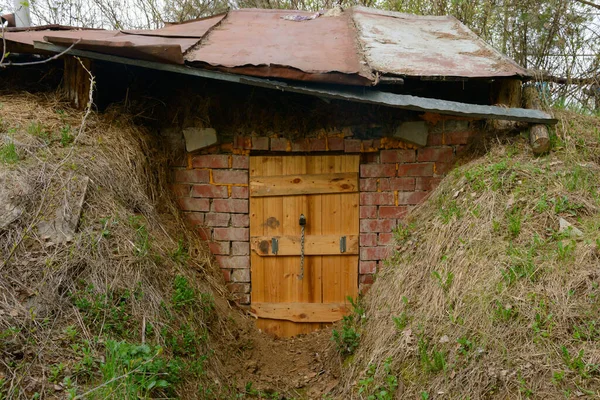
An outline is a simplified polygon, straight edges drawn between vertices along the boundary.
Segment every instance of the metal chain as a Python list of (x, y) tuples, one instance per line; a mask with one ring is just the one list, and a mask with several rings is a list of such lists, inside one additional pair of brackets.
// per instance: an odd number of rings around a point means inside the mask
[(300, 265), (300, 270), (299, 279), (302, 280), (304, 276), (304, 253), (305, 231), (305, 227), (303, 224), (301, 227), (301, 244)]

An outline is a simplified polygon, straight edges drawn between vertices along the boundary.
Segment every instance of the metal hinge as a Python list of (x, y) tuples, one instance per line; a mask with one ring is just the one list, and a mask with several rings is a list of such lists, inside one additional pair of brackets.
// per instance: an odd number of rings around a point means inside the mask
[(276, 238), (272, 238), (271, 243), (272, 253), (276, 255), (278, 252), (278, 239)]
[(340, 239), (340, 253), (345, 253), (346, 251), (346, 236), (341, 236)]

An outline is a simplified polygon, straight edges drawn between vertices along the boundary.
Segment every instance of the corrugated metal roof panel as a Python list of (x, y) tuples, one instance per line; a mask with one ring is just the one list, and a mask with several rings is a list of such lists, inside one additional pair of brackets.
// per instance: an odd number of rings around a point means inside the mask
[(489, 77), (528, 76), (527, 71), (486, 43), (453, 16), (423, 16), (376, 10), (357, 6), (353, 10), (353, 17), (367, 62), (372, 69), (384, 74), (420, 77), (461, 77), (472, 78)]
[[(282, 68), (300, 71), (300, 75), (337, 73), (362, 76), (366, 80), (370, 78), (370, 72), (365, 66), (359, 54), (354, 30), (348, 14), (330, 17), (324, 16), (299, 22), (282, 18), (289, 15), (311, 16), (315, 13), (297, 11), (244, 9), (233, 11), (201, 41), (199, 46), (195, 47), (184, 56), (186, 62), (207, 64), (214, 67), (223, 67), (235, 72), (232, 68), (243, 67), (247, 74), (293, 78), (282, 74)], [(247, 67), (259, 67), (266, 73), (260, 73), (259, 69)], [(275, 73), (269, 75), (269, 70)]]
[(152, 30), (123, 30), (122, 33), (149, 36), (168, 37), (191, 38), (201, 38), (214, 26), (220, 22), (224, 18), (226, 14), (217, 15), (192, 21), (188, 21), (180, 24), (173, 24), (165, 26), (164, 28)]

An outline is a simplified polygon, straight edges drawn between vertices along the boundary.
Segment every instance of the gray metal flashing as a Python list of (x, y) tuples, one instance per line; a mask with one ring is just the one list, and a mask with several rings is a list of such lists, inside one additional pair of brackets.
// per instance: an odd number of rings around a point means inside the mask
[[(395, 108), (473, 118), (507, 120), (541, 124), (554, 124), (558, 121), (551, 115), (539, 110), (480, 105), (383, 92), (367, 88), (315, 85), (295, 85), (284, 82), (189, 67), (184, 65), (167, 64), (140, 60), (80, 50), (72, 49), (67, 54), (93, 59), (188, 75), (237, 83), (266, 88), (320, 97), (386, 106)], [(58, 53), (65, 51), (66, 47), (36, 41), (33, 46), (37, 49)]]

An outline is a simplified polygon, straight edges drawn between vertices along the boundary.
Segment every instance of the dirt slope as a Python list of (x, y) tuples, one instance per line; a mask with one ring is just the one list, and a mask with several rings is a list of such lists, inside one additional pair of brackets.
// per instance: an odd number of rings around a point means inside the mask
[(448, 176), (427, 202), (412, 213), (406, 225), (397, 229), (397, 249), (388, 266), (378, 277), (357, 315), (343, 326), (345, 332), (358, 333), (360, 338), (347, 334), (347, 341), (359, 346), (343, 368), (341, 397), (373, 399), (592, 398), (600, 397), (600, 119), (557, 111), (560, 119), (554, 138), (554, 151), (545, 157), (533, 157), (524, 139), (490, 137), (485, 144), (485, 155), (460, 167)]

